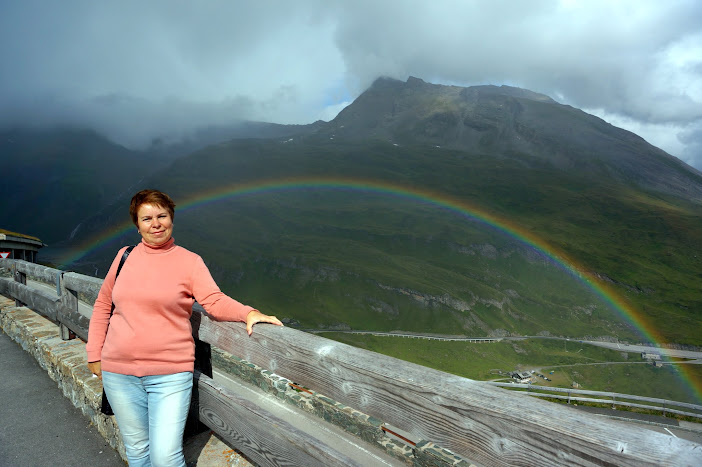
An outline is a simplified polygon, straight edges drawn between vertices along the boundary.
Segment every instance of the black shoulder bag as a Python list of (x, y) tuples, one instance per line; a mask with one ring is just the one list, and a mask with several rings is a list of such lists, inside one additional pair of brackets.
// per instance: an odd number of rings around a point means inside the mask
[[(114, 415), (114, 413), (103, 388), (102, 396), (101, 409), (101, 413), (108, 415)], [(115, 282), (128, 256), (135, 246), (135, 245), (128, 247), (124, 252), (121, 258), (115, 277)], [(110, 314), (110, 319), (114, 311), (114, 304), (113, 302)], [(109, 322), (108, 327), (109, 329)]]

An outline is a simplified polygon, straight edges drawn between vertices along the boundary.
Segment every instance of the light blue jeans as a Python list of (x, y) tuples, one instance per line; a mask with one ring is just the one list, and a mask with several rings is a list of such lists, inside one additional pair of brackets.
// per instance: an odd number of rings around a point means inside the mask
[(127, 455), (130, 467), (181, 467), (186, 466), (183, 453), (183, 435), (190, 404), (194, 373), (188, 372), (164, 375), (156, 375), (139, 377), (102, 371), (104, 389), (115, 414)]

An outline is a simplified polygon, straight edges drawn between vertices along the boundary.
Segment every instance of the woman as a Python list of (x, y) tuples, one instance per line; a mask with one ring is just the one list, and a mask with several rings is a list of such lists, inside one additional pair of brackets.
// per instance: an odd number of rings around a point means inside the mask
[(276, 317), (266, 315), (229, 297), (220, 291), (201, 257), (175, 244), (172, 235), (175, 204), (169, 196), (157, 190), (142, 190), (133, 196), (130, 207), (130, 215), (142, 239), (129, 255), (116, 279), (116, 271), (125, 248), (120, 250), (106, 276), (94, 306), (86, 349), (89, 369), (101, 379), (117, 420), (130, 466), (184, 466), (183, 434), (192, 392), (194, 361), (194, 343), (190, 323), (191, 309), (195, 299), (217, 320), (246, 322), (247, 333), (251, 335), (253, 325), (261, 322), (283, 325)]

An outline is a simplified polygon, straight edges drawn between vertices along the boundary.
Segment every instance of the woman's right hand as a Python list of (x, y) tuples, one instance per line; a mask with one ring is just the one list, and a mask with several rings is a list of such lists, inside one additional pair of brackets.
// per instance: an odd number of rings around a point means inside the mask
[(88, 369), (96, 376), (101, 380), (102, 379), (101, 368), (101, 361), (97, 361), (95, 362), (89, 362), (88, 365)]

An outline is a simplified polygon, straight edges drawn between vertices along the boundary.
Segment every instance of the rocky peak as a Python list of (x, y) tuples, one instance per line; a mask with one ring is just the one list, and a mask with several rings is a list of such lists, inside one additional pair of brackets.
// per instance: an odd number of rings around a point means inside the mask
[(702, 200), (702, 177), (695, 170), (630, 132), (613, 126), (599, 118), (567, 105), (560, 104), (548, 96), (519, 87), (487, 85), (466, 87), (432, 84), (415, 77), (409, 77), (406, 82), (384, 76), (376, 80), (371, 87), (340, 113), (321, 133), (339, 139), (378, 139), (401, 145), (423, 144), (466, 151), (470, 153), (521, 159), (528, 166), (546, 164), (563, 170), (576, 170), (599, 177), (604, 176), (644, 186), (655, 190)]

